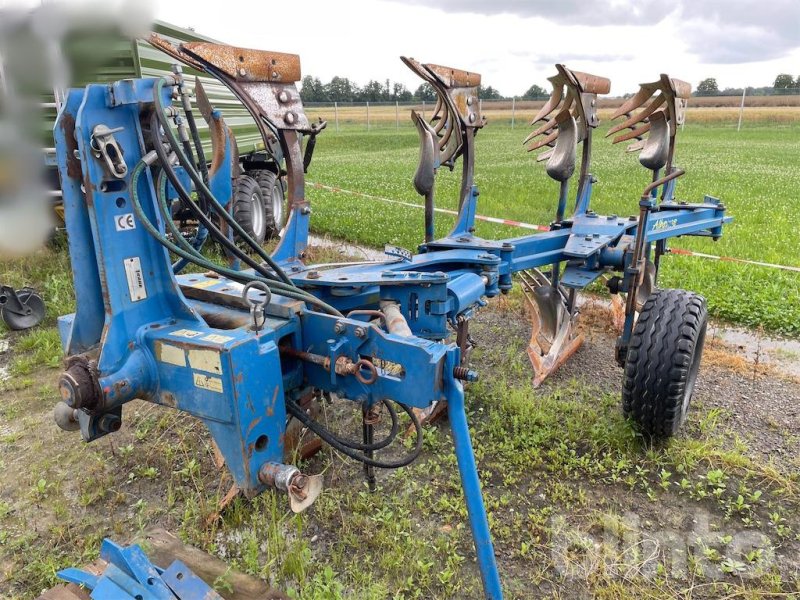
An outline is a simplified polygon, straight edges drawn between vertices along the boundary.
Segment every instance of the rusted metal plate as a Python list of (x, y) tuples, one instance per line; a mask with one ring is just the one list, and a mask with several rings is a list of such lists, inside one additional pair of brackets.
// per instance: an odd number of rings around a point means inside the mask
[(432, 73), (446, 86), (450, 88), (463, 87), (477, 87), (481, 82), (481, 75), (476, 73), (444, 66), (428, 63), (423, 65)]
[(300, 59), (298, 55), (242, 48), (220, 44), (215, 44), (203, 42), (191, 42), (182, 44), (182, 49), (205, 62), (215, 67), (236, 81), (245, 82), (275, 82), (294, 83), (301, 79)]
[(669, 81), (671, 81), (672, 86), (675, 91), (675, 95), (679, 98), (687, 99), (690, 98), (692, 88), (691, 84), (685, 81), (673, 78)]
[(575, 71), (571, 71), (572, 75), (575, 77), (583, 92), (595, 94), (609, 94), (611, 85), (610, 79), (604, 77), (598, 76), (583, 72)]

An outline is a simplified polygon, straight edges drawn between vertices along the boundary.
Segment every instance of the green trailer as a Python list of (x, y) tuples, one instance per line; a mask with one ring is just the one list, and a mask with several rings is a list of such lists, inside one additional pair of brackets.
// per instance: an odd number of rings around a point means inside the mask
[[(226, 123), (234, 132), (240, 157), (241, 173), (232, 208), (234, 216), (250, 235), (260, 241), (276, 236), (285, 222), (285, 185), (279, 157), (274, 157), (266, 151), (259, 131), (247, 110), (225, 86), (215, 79), (183, 66), (186, 81), (193, 82), (195, 75), (199, 78), (213, 106), (223, 113)], [(156, 77), (171, 73), (175, 60), (151, 45), (144, 39), (131, 40), (113, 34), (103, 38), (102, 60), (93, 60), (90, 44), (81, 49), (83, 37), (77, 33), (68, 42), (70, 49), (64, 51), (70, 64), (74, 65), (72, 86), (79, 87), (92, 83), (105, 83), (127, 78)], [(57, 90), (43, 98), (42, 136), (48, 186), (56, 204), (56, 211), (60, 211), (60, 185), (55, 165), (52, 131), (58, 111), (64, 98), (65, 90)], [(173, 44), (189, 41), (217, 41), (187, 29), (157, 21), (152, 25), (152, 31)], [(211, 157), (208, 130), (198, 111), (195, 112), (206, 156)]]

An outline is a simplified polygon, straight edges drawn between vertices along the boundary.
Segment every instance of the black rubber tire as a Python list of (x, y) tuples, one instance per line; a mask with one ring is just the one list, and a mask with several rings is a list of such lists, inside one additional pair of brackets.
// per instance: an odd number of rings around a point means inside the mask
[(259, 183), (249, 175), (241, 175), (234, 181), (233, 208), (233, 217), (246, 233), (260, 245), (266, 238), (266, 227), (262, 225), (265, 221), (265, 199)]
[[(257, 181), (261, 188), (263, 197), (265, 201), (266, 239), (271, 239), (278, 236), (285, 223), (286, 216), (285, 195), (284, 187), (279, 176), (275, 173), (267, 169), (250, 170), (247, 174)], [(275, 205), (279, 202), (280, 206)]]
[(663, 440), (676, 434), (686, 418), (698, 373), (707, 327), (707, 311), (705, 298), (688, 291), (673, 289), (657, 289), (647, 299), (635, 323), (624, 366), (622, 397), (623, 412), (642, 434), (654, 440)]

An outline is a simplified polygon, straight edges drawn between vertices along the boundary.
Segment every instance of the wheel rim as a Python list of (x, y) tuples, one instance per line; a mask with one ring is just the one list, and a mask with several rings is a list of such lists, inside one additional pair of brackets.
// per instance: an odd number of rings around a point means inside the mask
[(259, 194), (253, 193), (251, 197), (252, 215), (252, 224), (253, 232), (256, 238), (262, 238), (264, 234), (265, 223), (264, 210)]
[(272, 189), (272, 213), (276, 228), (280, 229), (283, 225), (283, 193), (280, 185), (276, 182)]

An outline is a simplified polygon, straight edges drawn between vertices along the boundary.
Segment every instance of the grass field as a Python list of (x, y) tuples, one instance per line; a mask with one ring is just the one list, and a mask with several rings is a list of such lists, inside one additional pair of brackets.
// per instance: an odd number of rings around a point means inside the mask
[[(673, 246), (708, 253), (800, 267), (800, 202), (795, 191), (800, 187), (800, 110), (783, 125), (751, 124), (737, 133), (735, 128), (690, 123), (679, 135), (676, 164), (688, 171), (678, 184), (678, 199), (701, 202), (704, 194), (721, 197), (734, 221), (717, 243), (701, 238), (676, 239)], [(800, 276), (796, 273), (672, 255), (663, 261), (661, 285), (691, 289), (706, 295), (713, 315), (737, 323), (794, 336), (800, 335)], [(321, 135), (308, 177), (311, 181), (388, 198), (421, 203), (411, 184), (417, 160), (417, 134), (407, 126), (396, 131), (386, 126), (369, 131), (350, 125)], [(481, 191), (478, 213), (542, 225), (553, 219), (558, 186), (519, 144), (528, 130), (489, 123), (477, 136), (476, 182)], [(423, 222), (422, 211), (312, 188), (308, 193), (314, 207), (312, 226), (318, 231), (355, 242), (381, 247), (386, 242), (413, 248), (421, 241)], [(634, 156), (602, 139), (605, 130), (601, 125), (594, 148), (593, 173), (598, 177), (592, 207), (601, 214), (636, 214), (639, 194), (650, 179)], [(437, 206), (456, 209), (461, 163), (454, 172), (440, 171), (437, 180)], [(477, 234), (486, 237), (520, 236), (525, 231), (478, 222)], [(436, 234), (446, 234), (454, 218), (437, 214)]]

